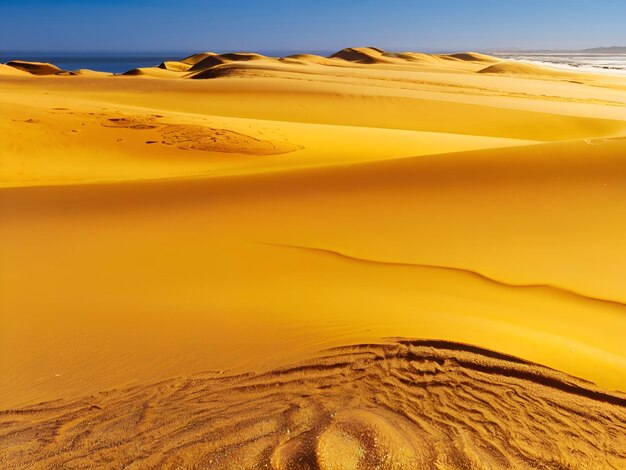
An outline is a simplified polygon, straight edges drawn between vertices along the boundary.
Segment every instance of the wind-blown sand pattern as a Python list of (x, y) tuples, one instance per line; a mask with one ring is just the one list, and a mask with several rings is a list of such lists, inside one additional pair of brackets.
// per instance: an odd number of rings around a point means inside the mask
[(351, 346), (329, 350), (314, 359), (261, 374), (232, 375), (218, 372), (101, 393), (73, 401), (57, 401), (1, 413), (0, 462), (9, 467), (82, 469), (96, 465), (109, 468), (272, 468), (276, 469), (413, 468), (623, 468), (626, 445), (626, 394), (605, 392), (589, 383), (520, 359), (462, 344), (442, 341), (404, 340), (392, 343)]
[[(134, 116), (104, 119), (102, 126), (108, 127), (141, 130), (158, 129), (162, 138), (161, 143), (167, 145), (175, 145), (181, 149), (243, 154), (248, 155), (272, 155), (291, 152), (299, 149), (301, 147), (284, 142), (274, 142), (256, 138), (240, 133), (226, 129), (218, 129), (205, 126), (195, 125), (167, 124), (157, 121), (160, 115), (146, 116)], [(156, 141), (149, 141), (145, 143), (159, 143)]]
[[(626, 317), (626, 78), (556, 71), (472, 53), (437, 55), (351, 47), (328, 57), (301, 54), (277, 59), (252, 53), (202, 53), (116, 76), (92, 71), (58, 71), (50, 64), (15, 62), (0, 66), (0, 468), (153, 468), (316, 468), (625, 468)], [(391, 342), (389, 337), (425, 340)]]

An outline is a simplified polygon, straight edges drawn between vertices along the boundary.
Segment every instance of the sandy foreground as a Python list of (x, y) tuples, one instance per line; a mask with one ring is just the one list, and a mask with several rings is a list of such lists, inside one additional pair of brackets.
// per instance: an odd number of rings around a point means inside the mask
[(346, 49), (330, 58), (307, 55), (279, 59), (250, 54), (203, 54), (117, 77), (92, 71), (64, 72), (42, 63), (0, 66), (0, 468), (624, 468), (626, 451), (626, 77), (556, 71), (470, 53), (450, 55), (393, 54), (372, 48)]

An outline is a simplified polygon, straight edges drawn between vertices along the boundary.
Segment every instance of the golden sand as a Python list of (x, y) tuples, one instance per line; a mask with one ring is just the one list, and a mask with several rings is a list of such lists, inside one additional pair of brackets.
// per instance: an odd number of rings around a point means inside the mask
[(406, 341), (348, 347), (326, 351), (312, 360), (261, 374), (206, 373), (186, 378), (175, 378), (149, 385), (100, 393), (76, 400), (49, 403), (8, 411), (0, 416), (0, 423), (14, 444), (5, 463), (12, 468), (26, 465), (30, 468), (161, 468), (165, 469), (196, 468), (353, 469), (476, 468), (621, 468), (626, 446), (626, 395), (603, 391), (588, 383), (526, 361), (466, 345), (441, 341)]
[[(223, 458), (220, 469), (254, 467), (297, 468), (291, 459), (300, 454), (310, 468), (402, 468), (404, 462), (426, 462), (434, 468), (531, 466), (533, 461), (580, 468), (601, 457), (602, 468), (618, 468), (625, 440), (623, 395), (609, 390), (626, 390), (626, 211), (626, 78), (555, 71), (472, 53), (441, 55), (387, 52), (374, 48), (350, 48), (327, 58), (305, 54), (278, 59), (250, 53), (216, 54), (209, 52), (116, 76), (86, 71), (52, 75), (47, 63), (0, 67), (0, 260), (0, 410), (0, 465), (51, 468), (64, 452), (70, 468), (81, 468), (93, 450), (93, 462), (171, 466)], [(427, 338), (465, 343), (511, 355), (560, 371), (507, 374), (486, 359), (478, 370), (444, 348), (433, 348), (445, 364), (387, 353), (400, 346), (367, 346), (369, 353), (383, 356), (361, 380), (359, 344), (379, 344), (389, 337)], [(343, 347), (357, 355), (323, 372), (289, 372), (273, 394), (257, 395), (255, 381), (273, 380), (281, 366), (325, 362), (328, 347)], [(110, 428), (119, 447), (91, 442)], [(589, 429), (604, 439), (594, 449)], [(429, 382), (439, 367), (445, 381)], [(139, 418), (144, 408), (159, 418)], [(595, 382), (599, 389), (564, 374)], [(305, 389), (318, 398), (302, 398)]]

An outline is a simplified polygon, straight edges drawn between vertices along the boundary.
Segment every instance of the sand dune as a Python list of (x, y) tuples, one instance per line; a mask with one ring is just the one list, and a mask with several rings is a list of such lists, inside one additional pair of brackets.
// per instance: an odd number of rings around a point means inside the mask
[[(475, 468), (619, 468), (624, 454), (624, 395), (626, 380), (625, 216), (626, 184), (626, 83), (622, 77), (554, 72), (471, 53), (435, 55), (349, 47), (329, 58), (303, 54), (278, 59), (250, 53), (204, 53), (115, 76), (78, 70), (75, 75), (37, 75), (9, 66), (0, 67), (0, 215), (0, 411), (0, 466), (10, 468), (150, 467), (287, 468)], [(426, 338), (419, 341), (390, 341), (389, 337)]]
[(89, 69), (78, 69), (72, 72), (76, 73), (77, 75), (84, 76), (109, 76), (113, 74), (106, 72), (97, 71)]
[(61, 69), (54, 65), (49, 63), (35, 62), (31, 62), (15, 60), (6, 63), (6, 65), (14, 68), (28, 72), (34, 75), (48, 75), (55, 74), (61, 72)]
[(362, 64), (384, 64), (411, 65), (411, 63), (422, 63), (446, 65), (442, 62), (451, 60), (460, 61), (486, 63), (492, 63), (501, 62), (497, 58), (476, 53), (463, 53), (447, 55), (445, 54), (423, 54), (412, 52), (406, 52), (398, 53), (390, 52), (374, 47), (358, 47), (356, 48), (346, 48), (331, 55), (330, 58), (338, 58), (350, 62)]
[(203, 59), (192, 66), (189, 70), (192, 72), (202, 71), (220, 65), (231, 62), (224, 58), (219, 55), (212, 55)]
[[(250, 71), (269, 66), (314, 64), (323, 66), (346, 67), (353, 65), (381, 65), (420, 70), (457, 70), (499, 74), (563, 77), (573, 77), (577, 75), (570, 72), (556, 71), (532, 65), (515, 62), (507, 62), (494, 57), (473, 52), (450, 54), (427, 54), (412, 52), (391, 52), (373, 47), (354, 47), (343, 49), (327, 57), (308, 54), (297, 54), (281, 58), (269, 57), (254, 53), (241, 52), (218, 54), (211, 52), (195, 54), (177, 61), (164, 61), (158, 67), (136, 68), (128, 71), (121, 76), (148, 76), (154, 78), (173, 78), (177, 76), (187, 78), (214, 78), (232, 75), (231, 70)], [(64, 72), (54, 65), (35, 62), (13, 61), (6, 65), (38, 75), (61, 74), (74, 76), (75, 72)], [(193, 73), (176, 75), (162, 72), (158, 69), (175, 72), (191, 72)], [(465, 63), (469, 68), (460, 67), (458, 63)], [(220, 68), (227, 65), (236, 66)]]
[(511, 75), (524, 75), (534, 77), (551, 77), (555, 78), (560, 77), (573, 77), (572, 73), (558, 71), (530, 64), (515, 62), (502, 62), (487, 67), (478, 71), (478, 73), (506, 74)]
[(387, 52), (383, 56), (400, 59), (411, 62), (426, 62), (433, 63), (438, 62), (439, 58), (436, 56), (428, 54), (412, 52), (407, 52), (397, 53)]
[(200, 61), (210, 56), (216, 55), (215, 53), (211, 52), (205, 52), (201, 53), (193, 54), (185, 58), (181, 59), (181, 62), (191, 65), (194, 65)]
[(0, 64), (0, 75), (26, 76), (30, 75), (30, 73), (25, 70), (24, 70), (4, 64)]
[(180, 61), (165, 61), (159, 65), (159, 68), (172, 71), (183, 72), (188, 71), (193, 65)]
[(102, 77), (107, 76), (111, 76), (114, 74), (105, 72), (97, 71), (89, 69), (76, 69), (78, 70), (66, 71), (62, 71), (54, 74), (60, 76), (88, 76), (95, 77), (97, 76)]
[(189, 70), (192, 71), (204, 70), (218, 65), (234, 62), (245, 62), (250, 61), (269, 60), (270, 58), (259, 54), (251, 53), (225, 53), (227, 54), (212, 55), (207, 57), (193, 65)]
[[(300, 65), (305, 64), (312, 64), (339, 67), (348, 67), (354, 64), (359, 65), (366, 65), (383, 64), (404, 67), (413, 67), (421, 65), (432, 66), (436, 64), (446, 69), (450, 67), (449, 61), (459, 61), (484, 65), (500, 62), (497, 58), (475, 53), (464, 53), (448, 55), (441, 55), (423, 54), (411, 52), (395, 53), (372, 47), (357, 47), (353, 48), (347, 48), (325, 57), (309, 54), (297, 54), (281, 58), (274, 58), (252, 53), (243, 52), (222, 54), (206, 53), (196, 55), (182, 60), (181, 63), (192, 66), (189, 70), (196, 73), (195, 75), (189, 74), (187, 78), (214, 78), (232, 74), (225, 71), (232, 71), (233, 67), (219, 67), (226, 65), (236, 65), (233, 69), (251, 71), (269, 64), (279, 65), (279, 63)], [(177, 67), (177, 71), (183, 69), (183, 67), (172, 65), (168, 66), (164, 62), (160, 68)]]
[(500, 60), (494, 57), (486, 55), (473, 52), (463, 53), (452, 54), (443, 57), (448, 57), (465, 61), (476, 62), (482, 62), (489, 63), (500, 62)]
[[(465, 152), (314, 169), (243, 175), (238, 177), (121, 184), (19, 188), (3, 191), (3, 258), (8, 265), (18, 267), (2, 280), (4, 311), (22, 312), (7, 334), (29, 329), (32, 341), (6, 344), (4, 374), (9, 381), (1, 396), (4, 402), (53, 396), (60, 387), (72, 395), (119, 385), (131, 377), (158, 380), (199, 366), (256, 368), (279, 365), (285, 357), (298, 359), (325, 346), (367, 341), (398, 333), (450, 338), (512, 353), (616, 389), (623, 389), (626, 368), (621, 331), (626, 328), (622, 282), (626, 262), (620, 249), (624, 226), (618, 216), (624, 196), (623, 141), (601, 141), (551, 145), (502, 150)], [(576, 256), (594, 239), (603, 241), (590, 259)], [(74, 346), (62, 356), (47, 356), (49, 348), (62, 352), (69, 341)], [(40, 285), (37, 298), (24, 302), (32, 284)], [(68, 283), (80, 290), (80, 298), (62, 288)], [(100, 357), (106, 357), (110, 373), (101, 373)], [(82, 275), (98, 265), (98, 278)], [(171, 311), (177, 311), (175, 325), (169, 321)], [(474, 250), (463, 249), (469, 236)], [(96, 306), (90, 300), (101, 296), (108, 293)], [(132, 298), (127, 295), (129, 282), (134, 285)], [(261, 303), (266, 315), (254, 313)], [(120, 347), (126, 354), (110, 357)], [(60, 262), (64, 276), (55, 276)], [(161, 231), (163, 217), (169, 229)], [(271, 246), (270, 242), (296, 247)]]
[(253, 468), (293, 469), (382, 468), (427, 468), (438, 469), (488, 467), (495, 468), (621, 468), (626, 447), (626, 395), (601, 391), (593, 385), (536, 364), (467, 345), (442, 341), (403, 340), (398, 342), (344, 347), (327, 351), (314, 359), (261, 374), (230, 375), (219, 371), (103, 393), (73, 401), (60, 401), (1, 413), (0, 459), (11, 468), (81, 468), (99, 465), (110, 467), (177, 468), (189, 466), (230, 469)]
[(346, 48), (331, 55), (330, 58), (338, 58), (352, 62), (355, 62), (365, 64), (375, 64), (388, 62), (387, 61), (384, 56), (385, 51), (384, 50), (372, 47), (364, 47), (360, 48)]
[(180, 77), (184, 75), (185, 71), (164, 68), (160, 67), (150, 67), (136, 68), (123, 73), (122, 75), (129, 76), (147, 77), (154, 78), (175, 78)]
[(330, 65), (335, 65), (337, 63), (328, 58), (317, 55), (311, 54), (294, 54), (281, 59), (283, 62), (301, 64), (307, 64)]

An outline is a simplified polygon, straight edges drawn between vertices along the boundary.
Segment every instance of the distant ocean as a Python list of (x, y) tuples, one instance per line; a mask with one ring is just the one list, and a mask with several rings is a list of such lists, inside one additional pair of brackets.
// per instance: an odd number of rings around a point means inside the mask
[[(104, 53), (100, 52), (94, 53), (40, 52), (8, 52), (0, 50), (0, 63), (5, 63), (12, 60), (19, 60), (43, 62), (49, 62), (65, 70), (89, 69), (114, 73), (122, 73), (134, 68), (143, 67), (158, 66), (161, 62), (169, 60), (178, 60), (200, 51), (153, 53)], [(281, 51), (254, 51), (268, 56), (279, 57), (303, 52), (283, 50)], [(306, 51), (311, 54), (329, 55), (337, 51)], [(233, 52), (231, 51), (214, 51), (219, 52)]]
[(615, 74), (626, 75), (626, 54), (601, 54), (579, 53), (494, 53), (491, 55), (506, 59), (532, 63), (563, 70), (571, 70), (585, 72), (611, 73)]

